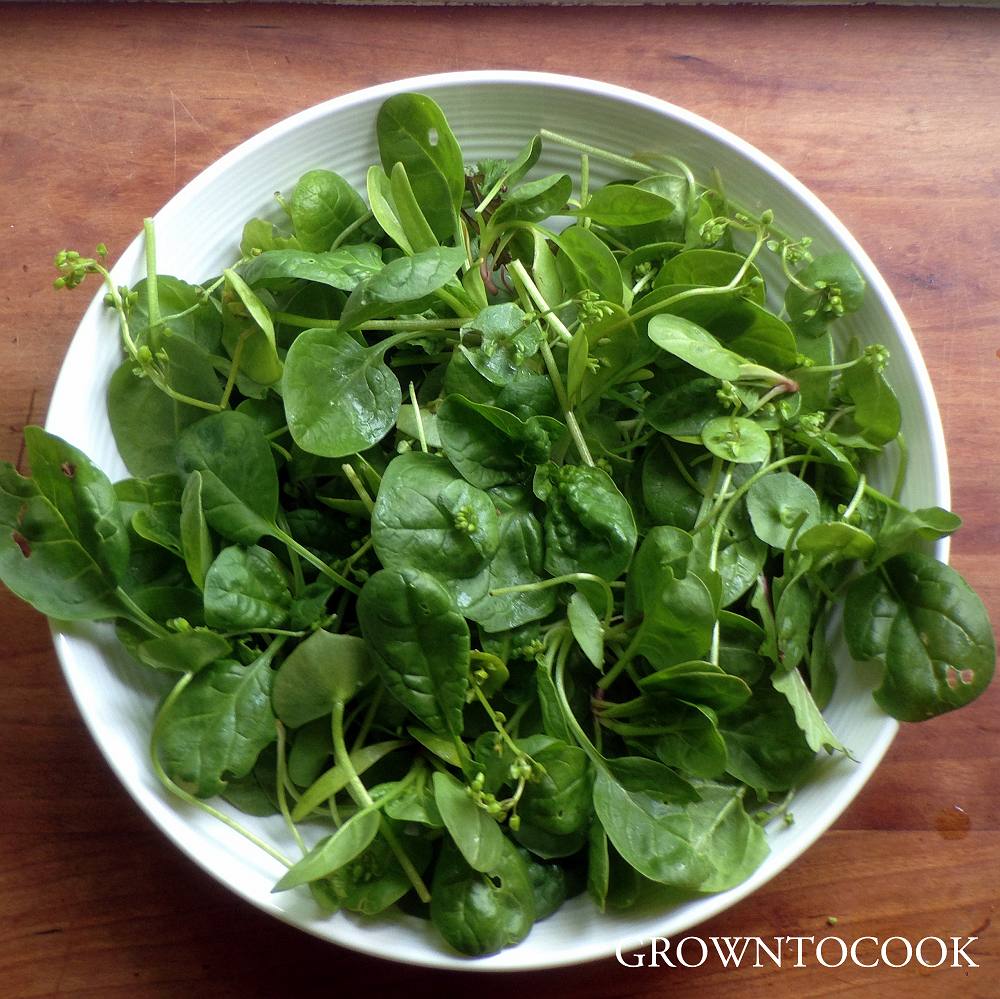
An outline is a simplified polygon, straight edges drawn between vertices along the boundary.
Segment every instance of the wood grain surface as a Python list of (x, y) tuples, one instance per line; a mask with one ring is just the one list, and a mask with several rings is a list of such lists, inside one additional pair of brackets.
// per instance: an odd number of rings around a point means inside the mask
[[(966, 520), (952, 555), (1000, 623), (1000, 381), (1000, 279), (1000, 12), (871, 8), (392, 9), (270, 6), (32, 6), (0, 6), (0, 458), (19, 461), (23, 425), (43, 420), (54, 379), (88, 295), (53, 292), (51, 254), (63, 246), (123, 248), (140, 224), (197, 172), (247, 136), (297, 110), (358, 87), (420, 73), (486, 67), (563, 71), (631, 86), (679, 103), (726, 126), (774, 156), (816, 192), (857, 236), (893, 288), (916, 334), (935, 384), (950, 452), (954, 507)], [(968, 710), (902, 732), (882, 766), (849, 811), (804, 857), (750, 899), (697, 930), (699, 934), (876, 936), (978, 936), (968, 951), (980, 968), (766, 968), (624, 969), (613, 960), (556, 972), (492, 977), (422, 971), (358, 957), (270, 920), (227, 894), (176, 851), (132, 804), (94, 748), (62, 682), (44, 620), (3, 593), (0, 598), (3, 673), (0, 697), (0, 997), (353, 996), (547, 995), (553, 997), (999, 996), (1000, 974), (995, 910), (1000, 894), (1000, 687)]]

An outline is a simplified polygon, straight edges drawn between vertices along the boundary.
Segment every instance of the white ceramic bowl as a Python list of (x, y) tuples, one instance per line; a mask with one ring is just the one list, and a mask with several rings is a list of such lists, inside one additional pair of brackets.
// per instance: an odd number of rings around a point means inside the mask
[[(276, 216), (273, 191), (290, 189), (302, 173), (315, 166), (335, 169), (363, 191), (365, 167), (377, 159), (373, 120), (383, 99), (402, 91), (421, 91), (441, 103), (468, 159), (514, 155), (534, 132), (544, 127), (619, 151), (664, 150), (684, 159), (703, 180), (717, 167), (733, 200), (751, 210), (774, 209), (778, 225), (791, 233), (813, 235), (815, 251), (846, 250), (869, 282), (864, 308), (839, 323), (841, 333), (887, 344), (893, 354), (889, 375), (901, 398), (912, 467), (904, 499), (915, 506), (948, 505), (947, 468), (940, 420), (927, 373), (904, 317), (873, 264), (839, 222), (807, 189), (765, 155), (708, 121), (661, 100), (602, 83), (539, 73), (481, 71), (422, 77), (374, 87), (323, 103), (274, 125), (221, 158), (177, 194), (156, 216), (158, 270), (197, 282), (215, 274), (236, 256), (243, 221), (252, 216)], [(536, 926), (522, 945), (473, 962), (449, 952), (426, 922), (401, 915), (373, 922), (341, 915), (323, 919), (306, 892), (269, 893), (281, 870), (274, 861), (221, 824), (165, 795), (150, 771), (147, 750), (151, 718), (163, 688), (157, 676), (131, 662), (107, 627), (57, 627), (54, 640), (69, 686), (97, 744), (128, 791), (158, 827), (206, 871), (257, 907), (317, 936), (366, 953), (421, 965), (496, 971), (572, 964), (612, 954), (617, 943), (628, 949), (649, 938), (674, 936), (736, 903), (788, 866), (830, 826), (862, 788), (896, 734), (897, 724), (879, 712), (869, 695), (870, 685), (854, 668), (843, 669), (836, 696), (826, 712), (831, 726), (860, 762), (830, 759), (795, 797), (795, 825), (771, 830), (771, 855), (750, 879), (733, 890), (668, 908), (649, 906), (625, 913), (599, 914), (584, 895)], [(88, 452), (114, 479), (126, 475), (106, 420), (105, 389), (120, 356), (115, 322), (96, 295), (71, 343), (54, 392), (47, 427)], [(113, 269), (116, 282), (131, 284), (142, 277), (142, 245), (137, 238)], [(537, 169), (576, 171), (576, 155), (549, 144)], [(257, 820), (240, 820), (292, 852), (280, 818)], [(612, 168), (592, 162), (594, 183), (612, 179)], [(881, 468), (879, 477), (888, 481), (893, 469)]]

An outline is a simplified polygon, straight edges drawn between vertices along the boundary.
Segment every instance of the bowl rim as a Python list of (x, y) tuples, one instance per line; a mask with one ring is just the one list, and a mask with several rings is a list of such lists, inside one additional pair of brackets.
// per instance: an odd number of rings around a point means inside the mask
[[(571, 75), (517, 70), (478, 69), (421, 75), (377, 84), (331, 98), (283, 118), (236, 145), (196, 175), (165, 203), (153, 218), (179, 210), (202, 189), (240, 160), (304, 125), (331, 114), (409, 91), (437, 93), (478, 84), (544, 87), (614, 100), (673, 119), (744, 157), (821, 218), (851, 256), (900, 339), (914, 377), (920, 406), (926, 416), (929, 450), (935, 475), (930, 487), (939, 506), (950, 506), (950, 483), (943, 427), (927, 368), (909, 324), (883, 277), (854, 237), (822, 201), (775, 160), (719, 124), (670, 102), (623, 86)], [(634, 949), (648, 942), (651, 936), (614, 938), (610, 933), (604, 947), (569, 948), (535, 959), (516, 959), (517, 947), (478, 960), (462, 957), (444, 950), (398, 956), (359, 932), (349, 932), (334, 938), (282, 910), (268, 906), (249, 891), (216, 871), (156, 815), (156, 800), (125, 776), (93, 718), (88, 714), (72, 668), (74, 628), (51, 621), (53, 640), (65, 681), (88, 730), (112, 771), (141, 810), (188, 858), (227, 889), (265, 913), (322, 940), (367, 955), (422, 967), (469, 971), (528, 971), (562, 967), (611, 957), (617, 950)], [(699, 899), (699, 912), (687, 931), (737, 904), (791, 865), (827, 831), (855, 798), (880, 763), (899, 729), (899, 723), (886, 716), (870, 749), (812, 821), (808, 834), (733, 889)], [(81, 318), (54, 385), (45, 426), (60, 419), (63, 401), (77, 375), (70, 355), (80, 330), (100, 308), (104, 293), (99, 290)], [(117, 279), (142, 256), (141, 232), (126, 248), (110, 272)], [(948, 559), (948, 539), (936, 543), (935, 555), (944, 562)], [(669, 908), (660, 918), (661, 925), (669, 918)]]

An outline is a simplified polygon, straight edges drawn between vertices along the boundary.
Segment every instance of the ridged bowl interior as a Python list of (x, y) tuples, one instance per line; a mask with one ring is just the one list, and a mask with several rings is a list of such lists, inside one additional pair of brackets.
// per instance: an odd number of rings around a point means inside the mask
[[(272, 192), (290, 190), (302, 172), (319, 167), (336, 170), (363, 191), (366, 166), (378, 160), (373, 120), (382, 101), (395, 92), (420, 90), (442, 105), (469, 160), (515, 154), (535, 131), (546, 128), (621, 152), (665, 151), (686, 161), (704, 182), (718, 169), (731, 199), (753, 211), (771, 208), (784, 231), (812, 236), (816, 253), (841, 248), (852, 255), (870, 285), (864, 308), (839, 323), (839, 335), (887, 344), (892, 354), (889, 376), (903, 403), (903, 426), (910, 448), (910, 472), (904, 500), (916, 506), (948, 505), (947, 466), (937, 405), (918, 348), (896, 302), (867, 256), (831, 213), (795, 179), (763, 154), (714, 124), (661, 100), (597, 82), (544, 74), (486, 71), (429, 76), (380, 86), (328, 101), (276, 124), (225, 155), (177, 194), (156, 216), (158, 271), (200, 283), (237, 258), (242, 223), (251, 216), (280, 217)], [(599, 913), (583, 895), (534, 928), (522, 945), (474, 962), (450, 952), (424, 921), (400, 915), (372, 921), (341, 914), (323, 918), (306, 892), (269, 893), (281, 872), (278, 864), (217, 821), (165, 795), (148, 767), (148, 731), (164, 683), (128, 658), (107, 626), (55, 626), (53, 636), (66, 679), (93, 737), (122, 783), (153, 822), (202, 868), (253, 905), (316, 936), (365, 953), (419, 965), (497, 971), (568, 965), (605, 956), (653, 937), (674, 936), (724, 910), (775, 876), (820, 836), (856, 796), (890, 744), (898, 725), (879, 712), (869, 696), (872, 682), (844, 656), (838, 692), (826, 712), (830, 725), (859, 761), (824, 759), (794, 801), (795, 824), (770, 830), (771, 856), (747, 882), (730, 891), (673, 905), (652, 899), (627, 913)], [(88, 452), (114, 479), (127, 474), (114, 446), (105, 409), (106, 386), (121, 357), (114, 318), (96, 295), (69, 348), (53, 396), (47, 427)], [(133, 284), (143, 276), (141, 239), (135, 240), (113, 269), (117, 283)], [(577, 155), (548, 143), (535, 174), (578, 170)], [(292, 854), (295, 850), (280, 819), (239, 819)], [(620, 176), (614, 168), (592, 160), (591, 173), (595, 184)], [(891, 482), (891, 460), (876, 470), (875, 478)]]

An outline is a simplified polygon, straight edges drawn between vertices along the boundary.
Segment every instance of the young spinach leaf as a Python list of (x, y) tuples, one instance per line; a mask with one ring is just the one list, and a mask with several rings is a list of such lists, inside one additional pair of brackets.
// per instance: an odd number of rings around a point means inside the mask
[(282, 385), (286, 416), (293, 439), (304, 451), (326, 457), (343, 457), (365, 450), (382, 439), (394, 427), (402, 399), (399, 382), (384, 360), (384, 349), (379, 345), (364, 348), (349, 333), (327, 329), (312, 329), (299, 335), (288, 352)]
[(219, 660), (200, 670), (176, 700), (163, 721), (158, 749), (168, 775), (200, 797), (209, 797), (222, 791), (229, 778), (242, 778), (251, 771), (261, 751), (275, 739), (275, 720), (271, 705), (272, 670), (267, 657), (261, 657), (248, 667), (234, 660)]
[(445, 588), (431, 576), (413, 568), (377, 571), (366, 583), (358, 600), (358, 618), (377, 670), (387, 690), (434, 733), (459, 737), (463, 729), (462, 715), (469, 683), (469, 659), (470, 643), (468, 627)]

